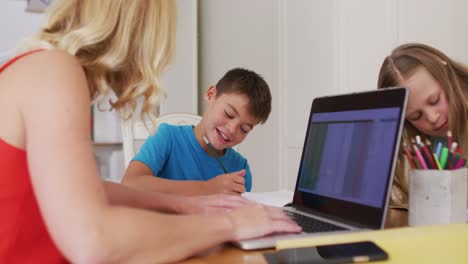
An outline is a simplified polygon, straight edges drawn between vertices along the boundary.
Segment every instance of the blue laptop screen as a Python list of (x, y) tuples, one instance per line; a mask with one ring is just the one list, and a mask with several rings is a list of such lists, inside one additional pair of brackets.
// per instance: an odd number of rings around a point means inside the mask
[(317, 113), (313, 114), (303, 155), (301, 170), (299, 174), (298, 191), (374, 207), (381, 207), (386, 194), (389, 168), (392, 164), (392, 158), (396, 135), (400, 119), (400, 107), (390, 107), (387, 108)]

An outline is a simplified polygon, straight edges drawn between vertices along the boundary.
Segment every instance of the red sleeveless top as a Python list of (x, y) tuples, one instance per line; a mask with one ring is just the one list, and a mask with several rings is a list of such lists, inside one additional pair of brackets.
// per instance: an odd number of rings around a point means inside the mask
[[(40, 212), (38, 205), (32, 186), (27, 161), (26, 152), (9, 144), (0, 137), (0, 263), (68, 263), (53, 242), (48, 232)], [(20, 58), (39, 50), (35, 50), (16, 57), (0, 67), (0, 73), (7, 67)]]

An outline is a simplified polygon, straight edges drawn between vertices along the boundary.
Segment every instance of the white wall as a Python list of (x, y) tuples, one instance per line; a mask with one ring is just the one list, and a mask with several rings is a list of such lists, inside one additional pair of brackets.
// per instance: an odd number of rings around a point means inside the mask
[(16, 53), (16, 46), (20, 40), (28, 37), (39, 29), (44, 19), (44, 14), (38, 13), (25, 12), (27, 2), (25, 1), (1, 0), (0, 5), (0, 63), (6, 60)]
[(216, 83), (224, 74), (228, 70), (235, 67), (243, 67), (255, 70), (265, 78), (270, 86), (273, 97), (273, 113), (266, 124), (257, 126), (239, 147), (239, 151), (248, 158), (253, 175), (253, 182), (254, 190), (278, 189), (278, 172), (279, 168), (278, 157), (279, 147), (277, 141), (279, 134), (278, 116), (279, 111), (278, 102), (279, 87), (278, 82), (278, 44), (278, 6), (272, 0), (238, 0), (234, 1), (226, 0), (204, 0), (199, 2), (199, 32), (200, 36), (199, 49), (199, 67), (200, 89), (203, 91), (211, 85)]
[(198, 113), (198, 65), (197, 20), (197, 1), (177, 0), (178, 14), (177, 40), (175, 57), (167, 72), (162, 75), (162, 83), (167, 89), (167, 96), (161, 104), (161, 114), (173, 112), (181, 112)]
[(227, 69), (237, 66), (250, 68), (264, 75), (271, 88), (273, 97), (273, 112), (266, 125), (255, 128), (253, 133), (238, 149), (249, 158), (253, 174), (253, 191), (263, 191), (294, 188), (311, 103), (313, 98), (321, 95), (375, 89), (378, 71), (385, 56), (397, 45), (409, 41), (423, 42), (439, 48), (460, 61), (468, 63), (468, 36), (465, 32), (468, 25), (465, 14), (468, 7), (468, 2), (459, 0), (297, 0), (245, 0), (241, 1), (221, 0), (204, 0), (199, 2), (200, 24), (200, 81), (202, 89), (216, 81)]

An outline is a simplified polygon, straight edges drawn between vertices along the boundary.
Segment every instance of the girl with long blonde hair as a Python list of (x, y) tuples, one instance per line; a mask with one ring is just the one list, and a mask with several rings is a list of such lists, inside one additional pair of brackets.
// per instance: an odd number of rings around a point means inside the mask
[[(416, 43), (408, 43), (395, 48), (388, 57), (386, 57), (381, 67), (378, 80), (378, 88), (382, 89), (394, 86), (406, 86), (410, 91), (402, 142), (408, 146), (412, 144), (411, 140), (418, 134), (424, 139), (446, 137), (449, 130), (453, 134), (453, 138), (459, 145), (466, 157), (468, 150), (468, 68), (464, 65), (453, 60), (439, 50), (427, 45)], [(392, 205), (397, 206), (407, 207), (408, 193), (407, 164), (403, 154), (401, 153), (398, 160), (392, 197)]]

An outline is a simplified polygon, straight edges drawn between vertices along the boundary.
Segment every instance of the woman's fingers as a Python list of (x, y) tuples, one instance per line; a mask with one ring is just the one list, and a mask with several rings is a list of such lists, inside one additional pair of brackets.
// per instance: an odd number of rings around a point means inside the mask
[(233, 195), (217, 194), (218, 195), (198, 196), (190, 197), (191, 202), (189, 203), (191, 204), (189, 213), (219, 213), (227, 211), (225, 210), (230, 210), (244, 206), (250, 202), (248, 200), (237, 195)]
[(302, 228), (293, 221), (291, 220), (274, 220), (273, 223), (273, 227), (274, 231), (272, 232), (291, 233), (298, 233), (302, 231)]
[(285, 214), (281, 209), (263, 205), (252, 202), (241, 208), (232, 211), (227, 214), (231, 215), (236, 231), (236, 239), (240, 240), (261, 237), (273, 233), (294, 233), (301, 232), (302, 229)]
[(283, 210), (277, 207), (267, 206), (265, 206), (268, 212), (273, 219), (277, 219), (290, 220), (290, 219)]

